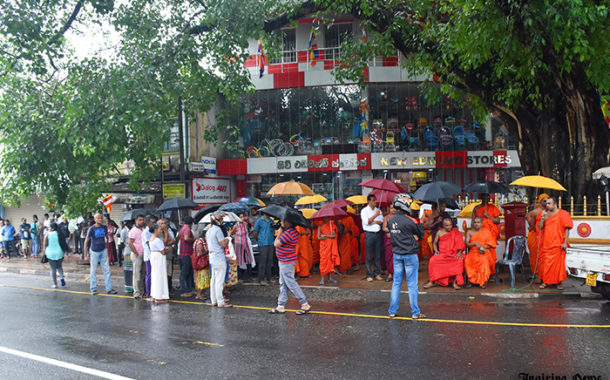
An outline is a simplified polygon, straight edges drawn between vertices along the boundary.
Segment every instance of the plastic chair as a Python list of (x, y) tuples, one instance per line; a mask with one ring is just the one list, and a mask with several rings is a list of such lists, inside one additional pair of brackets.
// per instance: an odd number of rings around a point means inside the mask
[[(515, 267), (520, 264), (524, 279), (525, 283), (527, 280), (524, 268), (524, 258), (529, 256), (529, 251), (527, 245), (527, 240), (525, 236), (518, 235), (510, 238), (506, 243), (506, 249), (502, 260), (499, 260), (496, 264), (496, 273), (499, 273), (499, 269), (500, 265), (506, 265), (509, 267), (511, 282), (511, 288), (515, 288)], [(498, 278), (496, 274), (495, 281), (497, 284)], [(511, 242), (513, 243), (511, 251)]]
[(466, 143), (465, 131), (463, 126), (459, 125), (458, 125), (454, 127), (453, 132), (453, 137), (457, 146), (462, 148), (465, 147)]
[(426, 144), (429, 150), (433, 150), (437, 147), (438, 143), (438, 138), (431, 127), (426, 127), (423, 132), (423, 136)]
[(464, 129), (464, 138), (466, 142), (470, 145), (475, 146), (479, 143), (479, 140), (475, 133), (475, 131), (471, 129)]

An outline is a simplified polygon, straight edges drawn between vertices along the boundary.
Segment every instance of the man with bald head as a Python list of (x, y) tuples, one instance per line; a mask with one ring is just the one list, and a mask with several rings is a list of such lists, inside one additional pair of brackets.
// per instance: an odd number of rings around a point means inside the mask
[[(108, 257), (108, 253), (105, 240), (107, 232), (106, 226), (102, 224), (103, 219), (102, 214), (98, 213), (94, 216), (95, 224), (89, 228), (84, 244), (85, 254), (85, 260), (89, 257), (90, 265), (90, 289), (92, 295), (98, 295), (96, 273), (98, 264), (101, 265), (104, 277), (106, 290), (108, 294), (117, 294), (117, 291), (113, 289)], [(92, 244), (89, 246), (89, 241)]]

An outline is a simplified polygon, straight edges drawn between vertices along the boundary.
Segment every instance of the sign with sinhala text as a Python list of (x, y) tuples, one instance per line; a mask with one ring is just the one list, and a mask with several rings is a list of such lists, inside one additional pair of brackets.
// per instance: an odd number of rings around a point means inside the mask
[(227, 203), (231, 201), (231, 195), (230, 180), (219, 178), (192, 178), (192, 200), (199, 204), (214, 204)]
[(181, 183), (183, 184), (164, 184), (163, 187), (163, 199), (182, 198), (185, 196), (185, 184)]

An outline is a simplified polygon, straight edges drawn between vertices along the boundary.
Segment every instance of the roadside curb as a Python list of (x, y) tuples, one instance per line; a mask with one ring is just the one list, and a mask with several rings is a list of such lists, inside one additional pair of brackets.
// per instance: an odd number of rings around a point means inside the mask
[[(343, 288), (332, 286), (300, 285), (309, 300), (316, 301), (387, 301), (390, 295), (391, 289), (386, 289), (379, 290), (373, 289)], [(595, 299), (604, 299), (601, 295), (595, 293), (574, 291), (546, 293), (534, 292), (520, 292), (516, 293), (506, 292), (467, 293), (458, 291), (445, 293), (420, 291), (418, 295), (427, 296), (456, 296), (472, 298), (481, 297), (500, 299), (524, 299), (572, 298)], [(269, 297), (278, 297), (278, 285), (261, 286), (254, 283), (244, 283), (230, 292), (242, 296)], [(14, 273), (20, 275), (49, 276), (49, 270), (26, 269), (13, 267), (0, 267), (0, 272)], [(82, 282), (89, 282), (90, 274), (63, 271), (66, 279)], [(112, 275), (113, 282), (117, 281), (117, 284), (122, 284), (124, 280), (122, 276)], [(401, 295), (408, 295), (408, 291), (401, 291)]]

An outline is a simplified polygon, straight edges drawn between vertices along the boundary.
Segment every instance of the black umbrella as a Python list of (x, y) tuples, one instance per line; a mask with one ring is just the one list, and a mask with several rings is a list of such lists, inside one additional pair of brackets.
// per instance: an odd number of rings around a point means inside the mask
[(490, 181), (486, 180), (483, 180), (472, 183), (468, 185), (463, 189), (465, 193), (509, 193), (505, 186), (497, 182)]
[(453, 195), (460, 193), (461, 191), (460, 187), (454, 184), (448, 182), (440, 181), (425, 184), (418, 188), (412, 196), (416, 199), (425, 202), (436, 202), (440, 199), (448, 198), (452, 199)]
[(158, 211), (166, 211), (184, 209), (190, 209), (200, 206), (191, 200), (184, 198), (174, 198), (166, 201), (158, 208)]
[(195, 223), (199, 223), (199, 222), (204, 216), (208, 214), (216, 211), (219, 209), (220, 205), (209, 205), (197, 211), (197, 212), (193, 217)]
[(220, 206), (219, 210), (223, 211), (232, 212), (236, 214), (246, 213), (250, 210), (247, 204), (239, 202), (234, 202), (232, 203), (228, 203), (221, 206)]
[(139, 216), (144, 216), (153, 215), (157, 212), (156, 210), (139, 208), (138, 209), (134, 209), (126, 212), (121, 216), (120, 221), (122, 222), (136, 219)]
[(278, 204), (274, 204), (261, 208), (259, 211), (262, 213), (274, 218), (281, 220), (285, 220), (293, 224), (308, 228), (312, 228), (310, 222), (298, 211), (286, 206), (276, 205)]

